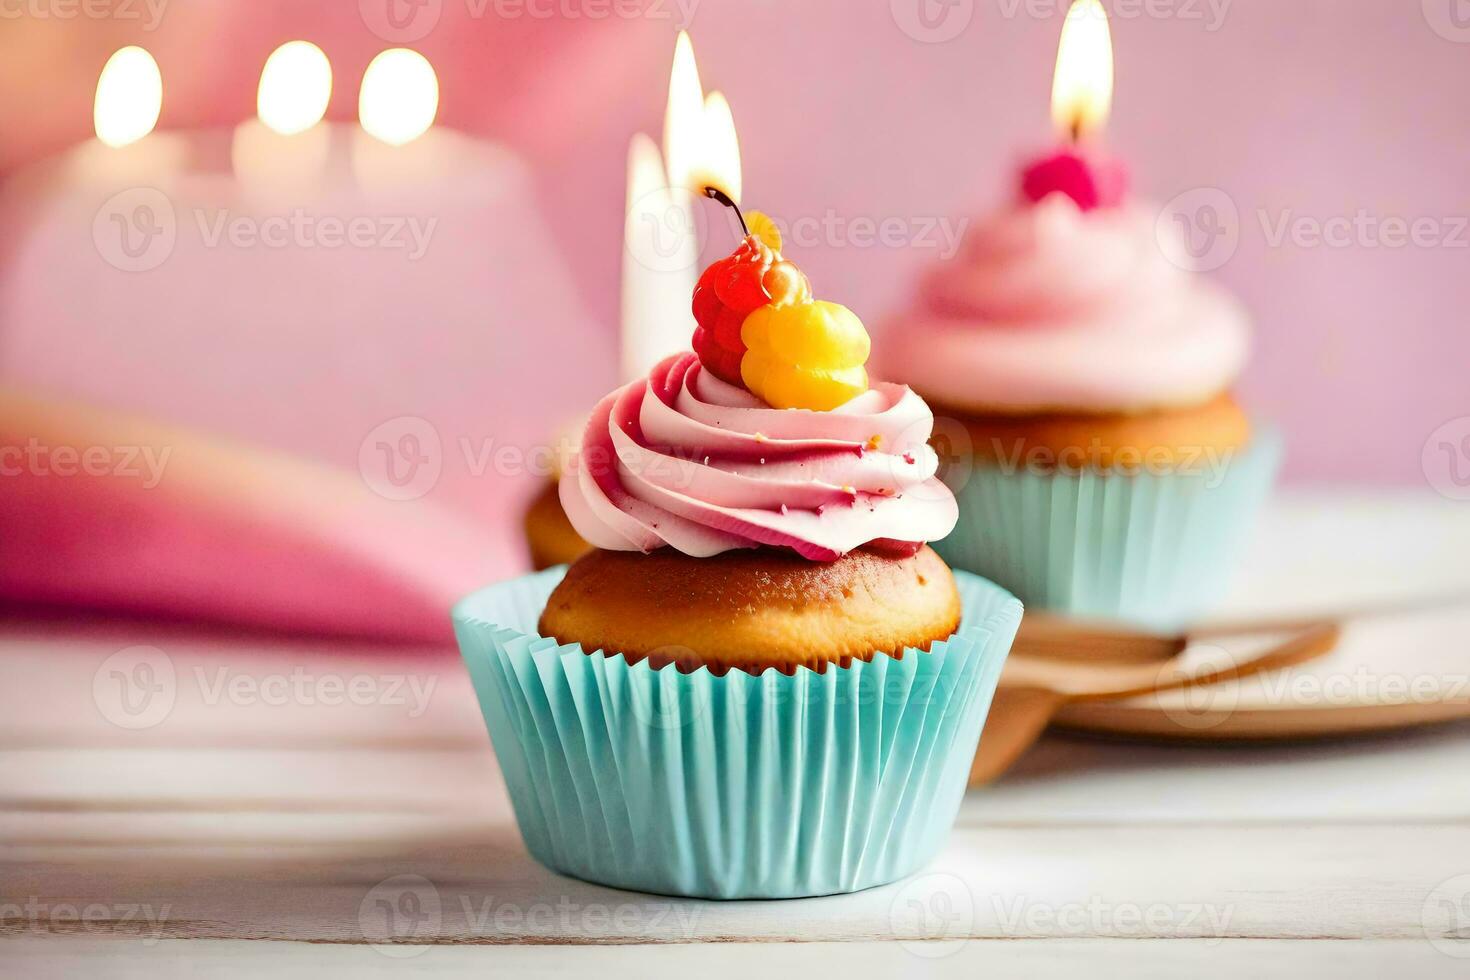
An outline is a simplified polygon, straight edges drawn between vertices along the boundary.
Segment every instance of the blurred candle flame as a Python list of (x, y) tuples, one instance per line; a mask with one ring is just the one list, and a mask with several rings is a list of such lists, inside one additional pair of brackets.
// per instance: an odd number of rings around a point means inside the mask
[(319, 47), (309, 41), (297, 40), (281, 45), (268, 58), (262, 70), (257, 96), (257, 113), (262, 123), (274, 132), (284, 135), (300, 133), (316, 125), (324, 116), (329, 102), (332, 85), (332, 70), (329, 60)]
[(686, 32), (681, 31), (677, 39), (671, 71), (664, 125), (663, 154), (669, 186), (700, 195), (706, 187), (715, 186), (738, 204), (741, 196), (742, 178), (738, 141), (729, 102), (719, 91), (704, 95), (691, 40)]
[(122, 147), (140, 140), (153, 131), (159, 119), (162, 103), (162, 77), (157, 63), (149, 52), (139, 46), (127, 46), (116, 51), (109, 59), (100, 73), (94, 104), (94, 129), (98, 139), (109, 147)]
[(714, 187), (722, 191), (736, 203), (741, 203), (742, 175), (740, 151), (731, 108), (721, 92), (713, 92), (704, 100), (702, 152), (690, 177), (695, 190), (701, 191), (706, 187)]
[(1074, 0), (1065, 19), (1061, 32), (1051, 98), (1051, 113), (1053, 121), (1064, 134), (1075, 140), (1085, 133), (1099, 130), (1108, 117), (1112, 98), (1114, 71), (1112, 45), (1107, 16), (1099, 0)]
[(383, 51), (374, 58), (364, 73), (359, 98), (359, 120), (364, 130), (382, 142), (397, 146), (404, 145), (424, 134), (433, 124), (439, 104), (439, 86), (433, 67), (423, 55), (409, 49), (399, 48)]
[(691, 40), (687, 32), (681, 31), (677, 37), (670, 77), (663, 132), (663, 156), (669, 186), (693, 189), (689, 181), (697, 163), (704, 116), (704, 97)]

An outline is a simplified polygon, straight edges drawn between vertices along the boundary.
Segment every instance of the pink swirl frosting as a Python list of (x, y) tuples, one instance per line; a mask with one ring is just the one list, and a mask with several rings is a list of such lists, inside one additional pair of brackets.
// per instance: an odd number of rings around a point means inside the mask
[(558, 484), (561, 502), (575, 529), (591, 544), (601, 549), (650, 551), (667, 545), (696, 558), (757, 546), (786, 547), (811, 560), (830, 561), (864, 544), (898, 554), (914, 553), (924, 542), (945, 537), (957, 523), (957, 503), (936, 474), (938, 459), (928, 444), (934, 417), (922, 399), (904, 386), (880, 383), (833, 411), (779, 410), (704, 371), (694, 353), (684, 353), (663, 360), (646, 378), (616, 390), (594, 408), (578, 450)]
[(1019, 205), (972, 229), (957, 260), (942, 265), (926, 279), (919, 308), (893, 323), (881, 369), (886, 376), (904, 378), (929, 396), (958, 409), (1012, 412), (1047, 411), (1113, 412), (1203, 402), (1226, 389), (1242, 370), (1249, 348), (1249, 319), (1232, 297), (1191, 275), (1186, 253), (1169, 226), (1156, 230), (1152, 215), (1134, 207), (1101, 208), (1083, 214), (1067, 196), (1054, 193), (1035, 205)]

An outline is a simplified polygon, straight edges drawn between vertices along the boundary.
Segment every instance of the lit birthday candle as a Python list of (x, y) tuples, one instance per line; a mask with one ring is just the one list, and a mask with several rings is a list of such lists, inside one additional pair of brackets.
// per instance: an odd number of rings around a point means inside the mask
[(431, 63), (420, 53), (407, 48), (387, 49), (373, 58), (362, 76), (358, 101), (359, 129), (353, 134), (352, 165), (357, 181), (366, 192), (391, 197), (413, 188), (451, 178), (460, 152), (458, 135), (435, 125), (441, 97), (437, 75)]
[(695, 209), (705, 187), (716, 187), (737, 202), (741, 192), (741, 159), (729, 102), (717, 91), (704, 96), (689, 36), (681, 32), (676, 43), (665, 114), (662, 155), (652, 139), (641, 133), (634, 136), (629, 146), (621, 301), (622, 375), (626, 381), (641, 377), (664, 356), (687, 348), (696, 324), (688, 300), (698, 276), (698, 240)]
[(1098, 0), (1074, 0), (1062, 27), (1051, 97), (1051, 117), (1066, 142), (1059, 150), (1026, 166), (1021, 174), (1021, 192), (1028, 201), (1036, 202), (1053, 193), (1065, 193), (1084, 211), (1121, 204), (1127, 195), (1129, 174), (1121, 162), (1110, 157), (1093, 145), (1109, 114), (1113, 87), (1113, 54), (1107, 15)]
[(231, 152), (233, 170), (242, 183), (254, 193), (274, 193), (284, 190), (294, 193), (321, 181), (331, 149), (331, 128), (322, 123), (332, 91), (332, 68), (322, 49), (304, 39), (283, 43), (269, 56), (262, 70), (257, 97), (257, 118), (238, 125), (233, 133)]
[(110, 57), (100, 73), (94, 99), (94, 138), (75, 148), (66, 158), (66, 178), (94, 188), (109, 190), (146, 181), (156, 186), (168, 183), (185, 167), (189, 148), (176, 134), (156, 132), (164, 95), (163, 81), (157, 62), (149, 52), (138, 46), (122, 47)]

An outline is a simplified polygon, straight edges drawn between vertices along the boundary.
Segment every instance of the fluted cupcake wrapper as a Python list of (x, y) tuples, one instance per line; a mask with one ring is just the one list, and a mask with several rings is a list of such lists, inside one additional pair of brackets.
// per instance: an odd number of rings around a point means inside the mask
[(539, 636), (534, 630), (547, 598), (566, 570), (558, 568), (484, 589), (463, 600), (453, 611), (456, 631), (505, 779), (521, 832), (531, 855), (554, 871), (625, 889), (711, 898), (779, 898), (848, 892), (893, 881), (921, 867), (943, 846), (961, 800), (981, 728), (1023, 609), (1014, 597), (988, 581), (957, 571), (964, 613), (960, 631), (926, 651), (909, 649), (899, 659), (885, 654), (820, 673), (801, 667), (793, 673), (659, 669)]
[(991, 578), (1016, 594), (1031, 608), (1043, 608), (1086, 618), (1117, 620), (1164, 630), (1190, 624), (1222, 595), (1253, 519), (1270, 490), (1282, 456), (1282, 439), (1274, 430), (1260, 429), (1247, 448), (1230, 458), (1219, 472), (1041, 472), (977, 463), (957, 493), (960, 521), (949, 537), (932, 545), (951, 565)]

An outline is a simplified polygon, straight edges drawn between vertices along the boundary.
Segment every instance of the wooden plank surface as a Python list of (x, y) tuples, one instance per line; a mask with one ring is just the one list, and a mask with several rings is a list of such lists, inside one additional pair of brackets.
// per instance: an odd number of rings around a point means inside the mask
[(1464, 978), (1465, 962), (1443, 955), (1425, 943), (1406, 941), (1240, 941), (1066, 940), (1031, 943), (975, 940), (959, 945), (892, 943), (799, 943), (784, 945), (729, 943), (713, 946), (605, 947), (504, 946), (500, 947), (404, 946), (388, 957), (371, 948), (262, 942), (161, 942), (147, 947), (125, 941), (0, 939), (0, 955), (30, 980), (105, 976), (117, 980), (207, 977), (288, 980), (320, 980), (324, 973), (366, 980), (412, 976), (502, 976), (531, 979), (576, 976), (742, 980), (763, 976), (924, 976), (970, 980), (985, 976), (1109, 980), (1214, 976), (1237, 978), (1333, 978), (1337, 980), (1379, 980), (1386, 976), (1430, 980)]
[[(1470, 724), (1344, 742), (1221, 748), (1144, 745), (1051, 736), (996, 786), (967, 796), (948, 849), (916, 878), (859, 894), (776, 904), (695, 902), (620, 892), (552, 875), (524, 853), (463, 667), (451, 650), (401, 650), (116, 621), (51, 619), (0, 623), (0, 960), (25, 964), (23, 975), (78, 975), (105, 963), (108, 975), (184, 975), (194, 968), (304, 974), (329, 961), (370, 977), (412, 952), (415, 964), (450, 973), (507, 965), (527, 976), (584, 960), (582, 945), (608, 941), (638, 947), (586, 962), (618, 972), (748, 973), (778, 949), (791, 965), (901, 973), (920, 965), (959, 975), (990, 967), (1108, 976), (1147, 949), (1161, 974), (1256, 975), (1262, 967), (1318, 966), (1345, 977), (1412, 965), (1412, 976), (1451, 975), (1470, 951)], [(1336, 602), (1358, 586), (1350, 574), (1335, 586), (1318, 581), (1309, 603)], [(1430, 500), (1399, 525), (1415, 527), (1442, 507)], [(1458, 547), (1462, 509), (1438, 538)], [(720, 955), (700, 958), (690, 944), (720, 942)], [(1394, 558), (1448, 562), (1436, 552)], [(1420, 584), (1457, 583), (1451, 570)]]
[(856, 894), (804, 900), (773, 914), (769, 903), (691, 901), (626, 893), (556, 876), (530, 861), (513, 835), (494, 828), (431, 839), (432, 824), (384, 828), (382, 836), (351, 848), (280, 847), (267, 840), (234, 847), (84, 851), (68, 862), (16, 854), (4, 862), (4, 902), (36, 913), (6, 909), (5, 934), (94, 932), (56, 909), (98, 908), (96, 930), (155, 938), (236, 938), (357, 943), (393, 942), (480, 943), (659, 943), (753, 941), (1082, 938), (1425, 938), (1425, 904), (1442, 883), (1469, 870), (1470, 828), (1460, 823), (1262, 826), (1129, 824), (957, 828), (948, 848), (927, 870), (902, 882)]
[[(1462, 872), (1446, 856), (1470, 855), (1470, 781), (1425, 777), (1425, 773), (1464, 773), (1470, 760), (1464, 725), (1354, 745), (1187, 750), (1051, 739), (996, 788), (967, 797), (949, 848), (925, 873), (900, 884), (855, 895), (788, 903), (773, 917), (768, 903), (685, 902), (623, 893), (555, 876), (533, 863), (520, 846), (484, 734), (425, 748), (411, 725), (405, 745), (385, 752), (379, 730), (358, 745), (345, 727), (339, 745), (268, 743), (248, 748), (170, 746), (152, 738), (142, 747), (26, 747), (1, 754), (0, 902), (38, 905), (36, 916), (6, 915), (0, 927), (6, 933), (75, 932), (77, 923), (47, 910), (103, 906), (109, 929), (162, 937), (289, 939), (349, 943), (391, 939), (459, 943), (728, 941), (1127, 937), (1218, 938), (1424, 937), (1424, 905), (1440, 883)], [(398, 934), (380, 917), (385, 909), (432, 910), (404, 920)]]

